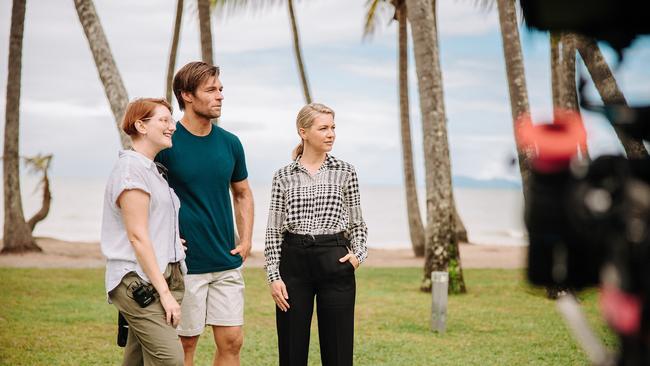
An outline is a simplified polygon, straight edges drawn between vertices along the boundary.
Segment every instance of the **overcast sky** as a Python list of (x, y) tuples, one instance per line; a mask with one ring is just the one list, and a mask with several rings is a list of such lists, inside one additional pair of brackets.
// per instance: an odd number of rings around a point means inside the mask
[[(336, 111), (338, 136), (333, 154), (354, 164), (365, 184), (401, 184), (402, 176), (398, 121), (396, 42), (396, 26), (387, 12), (373, 39), (361, 42), (366, 0), (304, 0), (297, 2), (296, 9), (305, 62), (314, 100), (328, 105)], [(71, 0), (28, 0), (23, 53), (20, 154), (53, 153), (55, 157), (52, 169), (53, 176), (107, 176), (120, 148), (115, 123), (95, 68), (94, 62)], [(287, 163), (291, 150), (298, 141), (295, 129), (295, 115), (304, 103), (292, 49), (290, 29), (285, 5), (213, 18), (215, 61), (221, 67), (225, 98), (221, 125), (238, 135), (245, 146), (251, 181), (268, 182), (274, 170)], [(440, 45), (453, 174), (482, 179), (502, 178), (516, 180), (519, 172), (507, 162), (515, 156), (505, 69), (496, 11), (478, 10), (473, 1), (439, 0)], [(130, 98), (164, 95), (165, 75), (175, 7), (174, 0), (95, 0), (97, 10)], [(551, 113), (548, 36), (523, 30), (522, 35), (529, 96), (534, 119), (545, 120)], [(646, 38), (635, 43), (617, 77), (626, 97), (633, 103), (650, 102), (650, 90), (650, 41)], [(201, 58), (194, 0), (186, 4), (177, 66)], [(602, 120), (588, 115), (587, 122), (592, 154), (615, 152), (619, 150), (616, 140)], [(422, 178), (421, 130), (414, 63), (411, 58), (411, 113), (418, 176)], [(0, 50), (8, 50), (11, 2), (3, 0), (0, 4)], [(0, 107), (4, 116), (8, 59), (0, 56)]]

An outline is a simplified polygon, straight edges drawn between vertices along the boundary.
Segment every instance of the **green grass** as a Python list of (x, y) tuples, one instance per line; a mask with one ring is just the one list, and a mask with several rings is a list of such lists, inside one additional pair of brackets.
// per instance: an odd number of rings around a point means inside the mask
[[(586, 355), (578, 347), (558, 314), (552, 301), (545, 299), (543, 291), (526, 285), (521, 272), (513, 270), (465, 270), (469, 294), (449, 297), (448, 326), (446, 333), (440, 334), (429, 332), (430, 295), (417, 291), (421, 270), (416, 268), (393, 269), (364, 268), (358, 272), (355, 341), (355, 365), (582, 365), (587, 364)], [(18, 269), (0, 268), (0, 365), (115, 365), (121, 362), (122, 350), (115, 345), (116, 329), (116, 310), (106, 303), (103, 291), (103, 269), (73, 270)], [(242, 353), (242, 365), (276, 365), (277, 361), (274, 309), (261, 269), (246, 269), (246, 308), (245, 343)], [(599, 319), (596, 292), (588, 291), (579, 296), (590, 321), (611, 348), (616, 341)], [(208, 328), (201, 339), (196, 360), (198, 365), (210, 364), (214, 349), (211, 332)], [(319, 365), (318, 338), (314, 320), (310, 353), (310, 365)]]

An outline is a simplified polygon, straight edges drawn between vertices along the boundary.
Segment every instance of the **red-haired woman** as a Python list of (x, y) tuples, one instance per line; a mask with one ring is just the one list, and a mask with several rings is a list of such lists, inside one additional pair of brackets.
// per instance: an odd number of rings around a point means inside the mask
[(124, 365), (183, 365), (183, 350), (175, 329), (181, 317), (180, 303), (184, 292), (183, 275), (186, 271), (184, 260), (185, 256), (178, 232), (178, 217), (179, 201), (153, 160), (158, 152), (172, 145), (171, 137), (175, 130), (175, 124), (171, 114), (171, 107), (165, 99), (143, 98), (131, 102), (127, 107), (121, 128), (132, 138), (132, 149), (120, 151), (119, 158), (110, 175), (105, 191), (101, 237), (101, 249), (107, 260), (105, 282), (108, 299), (128, 321), (128, 338), (124, 353)]

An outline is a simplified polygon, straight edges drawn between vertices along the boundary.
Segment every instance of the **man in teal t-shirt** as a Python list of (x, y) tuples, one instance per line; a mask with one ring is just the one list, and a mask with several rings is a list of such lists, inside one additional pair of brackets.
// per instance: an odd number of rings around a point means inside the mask
[[(192, 365), (197, 342), (206, 325), (212, 326), (217, 350), (215, 356), (216, 365), (239, 365), (239, 354), (243, 340), (244, 281), (241, 268), (251, 248), (253, 216), (253, 197), (247, 179), (247, 172), (242, 144), (235, 135), (211, 123), (211, 119), (220, 117), (223, 97), (218, 67), (201, 62), (192, 62), (180, 69), (174, 77), (173, 90), (183, 115), (172, 138), (173, 147), (159, 153), (155, 159), (168, 169), (168, 182), (180, 199), (179, 226), (181, 236), (187, 245), (186, 260), (189, 272), (185, 277), (185, 295), (182, 302), (181, 319), (178, 331), (185, 353), (185, 365)], [(240, 240), (236, 243), (233, 219), (233, 206)], [(234, 205), (231, 204), (231, 190)]]

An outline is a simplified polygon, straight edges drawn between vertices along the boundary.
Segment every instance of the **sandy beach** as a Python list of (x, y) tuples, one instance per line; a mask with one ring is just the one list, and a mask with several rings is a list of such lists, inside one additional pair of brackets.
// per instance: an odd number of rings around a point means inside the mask
[[(100, 268), (104, 266), (104, 260), (97, 242), (74, 242), (58, 240), (53, 238), (39, 237), (36, 242), (43, 249), (43, 253), (13, 254), (0, 256), (0, 267), (45, 268)], [(479, 245), (467, 244), (461, 244), (460, 249), (463, 268), (501, 268), (508, 269), (523, 268), (526, 257), (526, 248), (518, 246)], [(419, 267), (423, 265), (423, 259), (415, 257), (410, 249), (376, 249), (370, 248), (368, 259), (363, 265), (369, 267)], [(262, 267), (264, 260), (262, 252), (254, 250), (246, 262), (246, 266), (255, 267)]]

